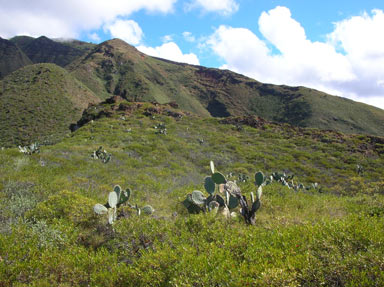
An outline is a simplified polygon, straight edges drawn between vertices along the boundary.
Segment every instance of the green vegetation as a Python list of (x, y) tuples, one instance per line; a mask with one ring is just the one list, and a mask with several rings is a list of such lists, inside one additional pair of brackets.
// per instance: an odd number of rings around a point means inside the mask
[(9, 74), (18, 69), (27, 65), (32, 64), (31, 60), (13, 43), (10, 41), (0, 38), (0, 80)]
[(69, 128), (71, 124), (75, 124), (81, 117), (83, 109), (87, 108), (90, 103), (96, 103), (100, 100), (88, 90), (86, 87), (76, 80), (63, 69), (53, 64), (38, 64), (27, 66), (14, 72), (3, 79), (0, 83), (0, 127), (1, 131), (0, 136), (0, 146), (7, 146), (28, 145), (37, 140), (40, 144), (57, 142), (70, 132)]
[(33, 63), (53, 63), (59, 66), (64, 67), (72, 62), (76, 59), (88, 52), (92, 49), (93, 45), (89, 44), (79, 41), (65, 42), (61, 42), (55, 41), (44, 36), (35, 39), (30, 37), (22, 36), (17, 37), (13, 37), (10, 41), (16, 44), (25, 54)]
[[(27, 36), (19, 36), (9, 40), (0, 40), (0, 54), (6, 55), (0, 60), (0, 78), (15, 70), (0, 82), (0, 106), (5, 108), (0, 111), (0, 127), (6, 131), (0, 138), (0, 145), (13, 146), (21, 144), (25, 145), (38, 140), (43, 141), (56, 142), (72, 128), (77, 128), (73, 124), (78, 121), (82, 113), (90, 103), (97, 103), (103, 100), (110, 101), (114, 96), (133, 102), (156, 102), (161, 104), (172, 103), (184, 110), (205, 117), (221, 117), (253, 115), (278, 123), (288, 123), (295, 126), (328, 129), (345, 133), (366, 134), (384, 136), (384, 110), (303, 87), (293, 87), (264, 84), (231, 71), (207, 68), (174, 62), (147, 56), (121, 40), (115, 39), (96, 45), (74, 40), (70, 41), (53, 40), (43, 36), (35, 39)], [(23, 67), (33, 62), (50, 62), (66, 68), (70, 75), (56, 67), (49, 70), (49, 79), (39, 70), (42, 66)], [(159, 128), (157, 132), (167, 134), (167, 129)]]
[(89, 53), (75, 60), (68, 66), (68, 70), (91, 90), (103, 100), (115, 95), (134, 102), (143, 101), (163, 103), (175, 102), (184, 110), (203, 116), (223, 117), (232, 116), (252, 115), (259, 116), (270, 121), (285, 123), (297, 126), (335, 130), (345, 133), (357, 133), (379, 135), (384, 136), (384, 110), (303, 87), (293, 87), (265, 84), (227, 70), (212, 69), (173, 62), (148, 56), (139, 52), (133, 47), (118, 39), (114, 39), (100, 44)]
[[(105, 103), (85, 113), (86, 119), (78, 130), (55, 145), (42, 145), (39, 152), (25, 157), (17, 148), (0, 149), (0, 286), (271, 286), (384, 286), (384, 177), (383, 138), (360, 135), (346, 135), (334, 132), (299, 128), (262, 121), (254, 117), (219, 119), (190, 116), (172, 107), (121, 101), (116, 103)], [(236, 185), (245, 197), (255, 202), (261, 195), (251, 196), (255, 189), (254, 181), (262, 187), (262, 203), (254, 219), (254, 225), (246, 225), (242, 217), (228, 219), (213, 212), (190, 214), (182, 202), (190, 191), (206, 189), (208, 196), (218, 194), (222, 177), (229, 183), (240, 177), (245, 179), (225, 188), (236, 194)], [(267, 175), (277, 172), (296, 176), (306, 187), (317, 181), (322, 187), (321, 193), (314, 189), (291, 189), (275, 180), (267, 185), (268, 176), (253, 173), (261, 169)], [(107, 225), (105, 217), (94, 213), (96, 202), (103, 202), (114, 187), (110, 208), (128, 196), (128, 200), (117, 208), (116, 221)], [(157, 211), (149, 216), (136, 216), (127, 192), (115, 186), (131, 186), (138, 206), (151, 205)], [(113, 154), (113, 159), (107, 165), (88, 156), (101, 145)], [(152, 127), (163, 122), (167, 128), (167, 136), (158, 136)], [(212, 176), (219, 170), (222, 176)], [(216, 164), (210, 168), (210, 159)]]
[[(1, 73), (17, 70), (0, 80), (0, 286), (235, 286), (384, 286), (384, 138), (372, 135), (384, 135), (382, 110), (305, 88), (263, 84), (233, 72), (176, 63), (147, 56), (117, 38), (95, 46), (78, 41), (58, 42), (45, 38), (16, 37), (10, 41), (0, 41), (0, 52), (21, 61), (0, 62)], [(55, 63), (67, 69), (51, 64), (28, 65), (28, 59), (20, 49), (34, 61)], [(131, 203), (132, 191), (120, 186), (130, 186), (135, 192), (135, 204)]]

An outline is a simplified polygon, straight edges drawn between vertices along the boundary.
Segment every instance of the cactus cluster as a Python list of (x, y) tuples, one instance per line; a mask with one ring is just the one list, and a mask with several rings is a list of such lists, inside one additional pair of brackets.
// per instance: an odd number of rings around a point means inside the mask
[(270, 177), (266, 180), (266, 184), (270, 184), (274, 181), (281, 183), (282, 185), (287, 187), (290, 189), (292, 189), (297, 192), (300, 190), (307, 190), (313, 189), (319, 192), (322, 192), (322, 188), (320, 187), (318, 183), (313, 183), (308, 186), (306, 186), (303, 184), (298, 182), (296, 183), (293, 181), (294, 175), (286, 175), (285, 173), (273, 172)]
[(269, 182), (276, 181), (281, 183), (282, 185), (290, 187), (289, 186), (289, 182), (293, 180), (294, 176), (295, 175), (288, 175), (285, 173), (273, 172), (270, 177), (268, 181)]
[(160, 134), (167, 135), (167, 129), (164, 123), (160, 123), (154, 126), (155, 131), (156, 129), (156, 134)]
[(236, 181), (236, 182), (240, 182), (245, 183), (243, 182), (248, 182), (249, 178), (249, 176), (245, 174), (241, 173), (238, 174), (230, 172), (231, 173), (227, 174), (227, 178), (237, 178)]
[(236, 208), (239, 204), (236, 194), (240, 192), (240, 190), (236, 183), (231, 181), (227, 181), (224, 175), (219, 172), (215, 172), (214, 164), (211, 160), (210, 164), (211, 172), (211, 176), (206, 177), (204, 181), (204, 187), (209, 196), (205, 196), (200, 190), (196, 190), (186, 196), (188, 197), (183, 202), (184, 205), (190, 213), (209, 212), (219, 212), (226, 217), (234, 217), (236, 213), (230, 211)]
[(255, 224), (255, 213), (260, 208), (261, 204), (262, 186), (266, 184), (266, 179), (262, 172), (257, 172), (255, 175), (255, 183), (257, 187), (256, 200), (255, 199), (253, 193), (251, 193), (251, 200), (249, 203), (245, 196), (241, 194), (241, 190), (237, 185), (235, 181), (227, 181), (224, 175), (219, 172), (215, 171), (214, 163), (211, 160), (210, 164), (211, 170), (211, 176), (206, 177), (204, 181), (204, 185), (206, 192), (210, 195), (206, 196), (200, 191), (196, 190), (187, 195), (187, 197), (183, 202), (184, 205), (190, 213), (209, 212), (215, 211), (214, 212), (222, 214), (227, 218), (235, 217), (238, 215), (234, 210), (240, 206), (240, 213), (244, 218), (246, 223), (251, 224)]
[(97, 203), (93, 208), (95, 213), (100, 215), (107, 214), (108, 216), (108, 223), (111, 224), (117, 219), (117, 210), (121, 205), (125, 204), (131, 208), (136, 210), (138, 215), (140, 215), (143, 213), (149, 215), (153, 213), (154, 211), (153, 207), (149, 205), (143, 206), (145, 207), (140, 208), (136, 205), (133, 205), (128, 202), (133, 192), (128, 188), (124, 190), (118, 185), (116, 185), (113, 190), (113, 191), (109, 193), (107, 203), (103, 204)]
[(39, 153), (40, 151), (40, 146), (38, 142), (35, 142), (28, 146), (23, 146), (25, 147), (18, 146), (20, 152), (26, 154), (26, 155), (30, 155), (34, 153)]
[(241, 174), (241, 172), (238, 176), (238, 181), (241, 182), (248, 182), (249, 178), (249, 176), (245, 174)]
[(105, 150), (104, 151), (102, 146), (100, 146), (97, 150), (92, 152), (91, 157), (94, 159), (98, 159), (102, 161), (102, 162), (106, 164), (107, 163), (111, 160), (111, 154), (109, 153)]

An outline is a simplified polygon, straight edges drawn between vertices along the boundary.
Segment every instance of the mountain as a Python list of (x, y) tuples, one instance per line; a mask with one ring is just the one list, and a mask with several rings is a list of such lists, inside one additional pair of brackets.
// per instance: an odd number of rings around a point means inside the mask
[(8, 40), (10, 41), (17, 45), (20, 49), (24, 51), (29, 44), (35, 40), (35, 38), (29, 36), (19, 35), (21, 36), (16, 36)]
[[(17, 36), (10, 41), (4, 40), (8, 48), (2, 50), (11, 51), (15, 55), (20, 55), (13, 61), (10, 57), (14, 69), (30, 63), (18, 46), (35, 62), (49, 62), (64, 66), (66, 70), (51, 65), (47, 75), (52, 75), (48, 81), (49, 89), (45, 90), (31, 79), (36, 76), (40, 77), (38, 66), (24, 70), (3, 81), (2, 104), (13, 101), (13, 114), (9, 119), (1, 112), (5, 120), (1, 126), (10, 134), (8, 139), (3, 135), (2, 141), (8, 145), (26, 143), (39, 138), (46, 138), (49, 133), (40, 127), (21, 136), (19, 132), (12, 130), (15, 125), (22, 126), (22, 122), (17, 121), (13, 122), (13, 118), (22, 119), (17, 113), (24, 110), (23, 100), (18, 103), (19, 99), (24, 99), (26, 94), (34, 94), (30, 99), (39, 102), (28, 105), (36, 107), (41, 102), (41, 98), (58, 97), (65, 94), (60, 100), (67, 100), (73, 90), (67, 87), (79, 87), (79, 80), (84, 86), (80, 87), (86, 91), (79, 104), (75, 100), (68, 106), (70, 111), (76, 110), (76, 116), (72, 116), (71, 112), (67, 115), (53, 106), (46, 106), (54, 109), (53, 115), (59, 114), (64, 117), (62, 123), (57, 119), (50, 124), (49, 131), (54, 135), (68, 132), (69, 125), (78, 121), (82, 112), (89, 104), (101, 102), (115, 96), (134, 102), (176, 103), (182, 110), (204, 117), (257, 116), (276, 123), (286, 123), (296, 126), (338, 131), (346, 133), (357, 133), (384, 136), (384, 110), (343, 98), (329, 95), (313, 89), (280, 85), (265, 84), (231, 71), (203, 67), (174, 62), (145, 55), (132, 46), (119, 39), (115, 39), (96, 45), (74, 40), (50, 39), (45, 37), (35, 38), (24, 36)], [(54, 89), (55, 85), (63, 87), (57, 94)], [(73, 98), (79, 98), (79, 92), (75, 90)], [(58, 124), (57, 134), (53, 125)], [(10, 95), (10, 86), (15, 87)], [(59, 80), (64, 77), (65, 84)], [(23, 83), (22, 78), (28, 79)]]
[(90, 104), (97, 104), (100, 100), (92, 92), (72, 76), (64, 69), (53, 64), (36, 64), (24, 67), (5, 77), (0, 83), (0, 146), (9, 146), (29, 144), (34, 141), (47, 142), (56, 142), (62, 138), (69, 130), (70, 125), (80, 119), (83, 110)]
[(271, 121), (291, 124), (297, 126), (335, 130), (350, 133), (361, 133), (379, 135), (384, 135), (384, 111), (378, 108), (304, 87), (292, 87), (281, 85), (264, 84), (239, 74), (229, 71), (178, 63), (145, 55), (126, 43), (118, 39), (114, 39), (100, 44), (89, 53), (72, 62), (67, 68), (72, 74), (103, 100), (113, 95), (117, 95), (132, 101), (155, 101), (159, 103), (176, 102), (183, 109), (204, 116), (222, 117), (248, 115), (256, 115)]
[(0, 79), (4, 77), (14, 71), (24, 66), (28, 65), (32, 63), (30, 59), (19, 49), (17, 45), (12, 42), (5, 39), (0, 38)]
[(33, 38), (25, 36), (18, 36), (10, 39), (20, 47), (27, 56), (31, 59), (33, 63), (53, 63), (63, 67), (67, 65), (77, 58), (81, 56), (92, 48), (92, 44), (85, 43), (80, 41), (62, 41), (58, 42), (48, 38), (44, 36), (37, 38)]

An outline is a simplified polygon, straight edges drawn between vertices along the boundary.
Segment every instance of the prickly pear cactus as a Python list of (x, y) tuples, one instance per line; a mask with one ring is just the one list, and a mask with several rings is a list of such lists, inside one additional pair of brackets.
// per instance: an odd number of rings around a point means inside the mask
[(129, 207), (136, 210), (138, 215), (142, 214), (151, 215), (154, 211), (153, 206), (147, 205), (140, 209), (136, 204), (135, 206), (128, 203), (132, 193), (130, 189), (123, 190), (119, 185), (115, 185), (113, 191), (108, 194), (108, 202), (103, 205), (99, 203), (96, 204), (93, 209), (96, 214), (101, 215), (107, 214), (109, 224), (113, 224), (117, 217), (117, 210), (121, 205), (125, 204)]
[(246, 224), (255, 224), (255, 213), (259, 210), (261, 206), (262, 186), (266, 184), (266, 178), (263, 173), (259, 171), (255, 175), (256, 199), (252, 191), (251, 196), (251, 202), (248, 202), (246, 197), (241, 194), (241, 190), (234, 181), (228, 181), (223, 174), (215, 170), (213, 160), (210, 163), (210, 169), (212, 174), (204, 179), (204, 186), (206, 191), (209, 195), (207, 197), (200, 191), (196, 190), (186, 196), (188, 197), (183, 202), (183, 204), (190, 213), (209, 212), (214, 212), (222, 215), (227, 218), (232, 218), (237, 216), (237, 214), (234, 210), (240, 206), (240, 214), (244, 217)]

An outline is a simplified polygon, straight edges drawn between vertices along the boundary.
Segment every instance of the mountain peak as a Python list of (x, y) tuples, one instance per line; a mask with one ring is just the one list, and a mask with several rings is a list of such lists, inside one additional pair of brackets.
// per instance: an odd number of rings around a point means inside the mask
[(108, 40), (99, 44), (99, 47), (105, 47), (112, 48), (119, 52), (126, 53), (136, 53), (139, 55), (145, 55), (139, 51), (133, 46), (120, 39), (116, 38), (113, 39), (109, 40)]

